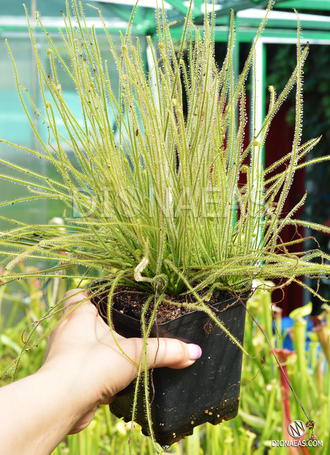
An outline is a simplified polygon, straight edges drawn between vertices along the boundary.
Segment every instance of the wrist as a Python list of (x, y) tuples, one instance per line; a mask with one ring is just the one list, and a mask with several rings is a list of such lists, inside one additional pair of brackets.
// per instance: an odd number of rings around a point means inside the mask
[(34, 374), (42, 384), (44, 384), (50, 396), (58, 399), (64, 414), (69, 417), (72, 415), (73, 420), (83, 416), (86, 411), (97, 405), (97, 398), (94, 394), (86, 373), (85, 369), (78, 364), (75, 365), (71, 358), (66, 359), (61, 358), (61, 362), (57, 362), (56, 359), (47, 362)]
[(36, 455), (47, 455), (52, 452), (77, 423), (83, 414), (84, 401), (78, 397), (76, 389), (69, 375), (67, 377), (55, 372), (50, 367), (41, 369), (35, 374), (13, 383), (0, 390), (1, 411), (0, 416), (0, 429), (1, 453), (5, 454)]

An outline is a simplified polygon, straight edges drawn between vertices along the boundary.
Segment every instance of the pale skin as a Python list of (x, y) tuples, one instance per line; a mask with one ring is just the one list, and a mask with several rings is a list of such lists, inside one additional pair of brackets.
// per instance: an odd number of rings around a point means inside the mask
[[(137, 367), (143, 348), (143, 340), (136, 338), (127, 339), (116, 334), (118, 343), (131, 360), (122, 353), (116, 344), (108, 327), (99, 316), (93, 304), (88, 300), (71, 312), (50, 335), (43, 365), (36, 373), (0, 389), (0, 454), (5, 455), (49, 455), (68, 434), (76, 433), (86, 428), (93, 418), (99, 404), (109, 404), (115, 400), (117, 393), (125, 388), (137, 375)], [(148, 368), (165, 366), (178, 369), (188, 367), (202, 354), (199, 346), (183, 343), (177, 339), (148, 339)], [(68, 312), (77, 304), (89, 298), (87, 293), (76, 290), (66, 293), (66, 311)]]

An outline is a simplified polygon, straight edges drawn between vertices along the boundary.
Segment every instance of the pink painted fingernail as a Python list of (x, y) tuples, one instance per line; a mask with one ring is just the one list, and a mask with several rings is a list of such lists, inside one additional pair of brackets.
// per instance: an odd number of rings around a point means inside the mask
[(202, 350), (200, 346), (195, 344), (189, 343), (191, 344), (187, 344), (189, 353), (189, 360), (196, 360), (200, 358), (202, 354)]

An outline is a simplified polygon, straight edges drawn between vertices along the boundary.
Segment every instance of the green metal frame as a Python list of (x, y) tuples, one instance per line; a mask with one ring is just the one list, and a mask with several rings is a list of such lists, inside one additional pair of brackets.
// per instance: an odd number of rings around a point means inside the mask
[(330, 10), (330, 1), (328, 0), (287, 0), (280, 2), (280, 4), (279, 5), (275, 4), (275, 8), (277, 9), (290, 8), (290, 9), (294, 8), (300, 10), (306, 9), (315, 10)]

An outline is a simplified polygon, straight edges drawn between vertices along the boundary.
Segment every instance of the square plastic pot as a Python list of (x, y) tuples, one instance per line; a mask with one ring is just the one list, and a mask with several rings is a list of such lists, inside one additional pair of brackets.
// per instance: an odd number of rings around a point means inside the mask
[[(242, 360), (242, 351), (207, 314), (199, 311), (194, 311), (165, 323), (158, 324), (158, 329), (153, 325), (151, 336), (167, 337), (197, 344), (202, 348), (202, 356), (190, 367), (179, 370), (167, 368), (155, 368), (150, 378), (151, 412), (155, 439), (163, 447), (168, 446), (188, 435), (192, 434), (194, 427), (207, 422), (218, 424), (223, 420), (230, 420), (238, 414)], [(234, 336), (243, 345), (246, 310), (239, 300), (246, 301), (250, 295), (245, 294), (239, 298), (233, 298), (211, 305), (222, 323)], [(141, 322), (112, 308), (112, 318), (115, 330), (121, 335), (127, 337), (141, 337)], [(127, 422), (131, 421), (135, 382), (120, 393), (110, 407), (112, 413)], [(149, 428), (146, 416), (144, 393), (144, 383), (143, 378), (140, 383), (135, 421), (140, 424), (145, 435), (149, 435)], [(102, 307), (100, 314), (107, 314), (106, 308)], [(104, 305), (100, 299), (96, 304)]]

